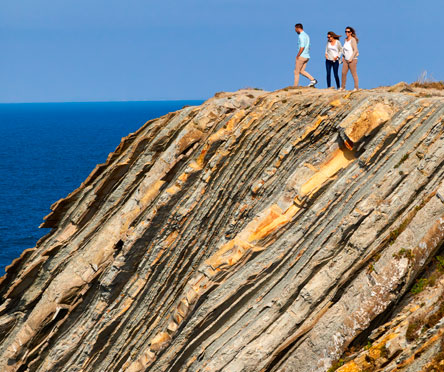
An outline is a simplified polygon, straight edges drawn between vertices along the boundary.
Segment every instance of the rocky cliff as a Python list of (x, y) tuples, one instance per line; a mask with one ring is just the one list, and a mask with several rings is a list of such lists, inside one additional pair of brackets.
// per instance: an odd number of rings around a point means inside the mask
[(444, 97), (402, 86), (343, 94), (333, 90), (287, 88), (272, 93), (251, 89), (219, 94), (198, 107), (188, 107), (147, 123), (139, 130), (125, 138), (104, 164), (99, 165), (78, 189), (53, 205), (42, 226), (52, 231), (8, 267), (0, 287), (0, 371), (292, 371), (443, 370), (444, 259), (441, 255), (444, 238)]

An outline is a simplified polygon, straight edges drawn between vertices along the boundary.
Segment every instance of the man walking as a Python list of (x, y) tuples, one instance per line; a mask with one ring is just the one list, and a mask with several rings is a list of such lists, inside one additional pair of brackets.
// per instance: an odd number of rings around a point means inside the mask
[(295, 67), (294, 74), (294, 86), (298, 86), (299, 82), (299, 73), (306, 77), (310, 80), (309, 87), (313, 87), (317, 84), (317, 80), (314, 78), (307, 72), (305, 70), (307, 63), (310, 57), (309, 53), (310, 45), (310, 39), (308, 34), (303, 30), (303, 26), (300, 22), (295, 25), (295, 32), (299, 35), (298, 42), (298, 53), (296, 57)]

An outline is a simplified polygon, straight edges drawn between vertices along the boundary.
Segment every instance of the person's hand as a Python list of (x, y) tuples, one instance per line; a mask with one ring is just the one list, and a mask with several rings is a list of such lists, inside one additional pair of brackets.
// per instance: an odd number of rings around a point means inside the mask
[(297, 56), (296, 59), (298, 60), (300, 57), (301, 56)]

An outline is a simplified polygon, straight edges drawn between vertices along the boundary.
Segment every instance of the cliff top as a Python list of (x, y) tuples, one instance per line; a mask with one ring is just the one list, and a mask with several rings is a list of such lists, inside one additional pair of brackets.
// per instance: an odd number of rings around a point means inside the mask
[(288, 87), (272, 93), (249, 88), (232, 93), (219, 93), (198, 107), (188, 107), (148, 122), (125, 138), (104, 164), (99, 164), (77, 190), (55, 204), (42, 226), (53, 230), (8, 267), (0, 286), (0, 366), (3, 371), (158, 371), (219, 371), (324, 371), (332, 367), (344, 370), (417, 370), (441, 363), (443, 277), (440, 266), (444, 236), (444, 102), (442, 91), (400, 84), (396, 86), (349, 92)]

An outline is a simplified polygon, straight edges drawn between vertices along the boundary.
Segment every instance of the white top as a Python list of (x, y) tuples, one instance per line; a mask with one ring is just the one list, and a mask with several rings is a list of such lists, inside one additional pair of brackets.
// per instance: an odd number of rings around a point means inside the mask
[(326, 51), (326, 55), (327, 53), (328, 60), (334, 61), (336, 57), (340, 57), (342, 53), (342, 48), (341, 44), (339, 40), (336, 40), (334, 45), (331, 44), (331, 42), (327, 42)]
[[(346, 60), (350, 60), (353, 54), (353, 49), (351, 44), (351, 40), (347, 41), (347, 39), (344, 43), (343, 50), (344, 56)], [(356, 56), (355, 59), (357, 59)]]

